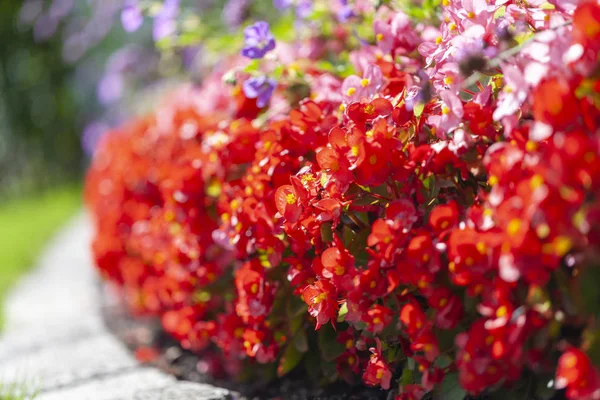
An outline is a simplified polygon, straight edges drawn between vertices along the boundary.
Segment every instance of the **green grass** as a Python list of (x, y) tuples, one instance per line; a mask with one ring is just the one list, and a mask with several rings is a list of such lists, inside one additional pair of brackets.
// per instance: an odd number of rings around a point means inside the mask
[(17, 280), (24, 273), (32, 266), (43, 247), (61, 225), (65, 221), (77, 211), (81, 204), (81, 191), (79, 187), (62, 187), (39, 194), (21, 198), (4, 201), (0, 198), (0, 330), (2, 329), (4, 308), (3, 301), (7, 291)]
[(38, 393), (38, 389), (32, 383), (26, 382), (17, 382), (9, 384), (4, 384), (0, 381), (0, 400), (33, 400), (37, 397)]

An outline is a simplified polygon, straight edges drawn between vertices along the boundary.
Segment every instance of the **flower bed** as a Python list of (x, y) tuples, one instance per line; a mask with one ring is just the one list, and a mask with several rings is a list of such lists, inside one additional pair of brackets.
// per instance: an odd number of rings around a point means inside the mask
[[(412, 23), (405, 13), (382, 6), (374, 15), (371, 44), (363, 43), (350, 55), (356, 74), (343, 74), (322, 61), (323, 53), (291, 49), (293, 63), (268, 59), (276, 44), (266, 22), (247, 27), (242, 55), (256, 61), (230, 60), (231, 71), (217, 70), (198, 87), (186, 87), (171, 95), (152, 115), (132, 121), (104, 138), (95, 156), (87, 177), (86, 198), (97, 226), (93, 249), (101, 275), (119, 285), (132, 311), (160, 316), (163, 328), (187, 349), (214, 357), (210, 373), (244, 378), (284, 375), (299, 367), (324, 384), (341, 379), (394, 390), (397, 399), (420, 399), (429, 391), (455, 397), (495, 393), (512, 398), (550, 398), (555, 390), (563, 390), (568, 399), (600, 399), (599, 267), (600, 223), (600, 102), (599, 93), (600, 5), (590, 1), (577, 6), (561, 1), (549, 6), (445, 1), (440, 28)], [(324, 43), (331, 51), (352, 46), (353, 36), (338, 25)], [(516, 37), (522, 44), (510, 47)]]

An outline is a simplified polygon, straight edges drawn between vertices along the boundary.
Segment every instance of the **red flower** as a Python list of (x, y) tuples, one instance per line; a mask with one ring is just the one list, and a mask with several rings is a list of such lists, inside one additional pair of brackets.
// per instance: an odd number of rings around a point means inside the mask
[(584, 1), (576, 9), (573, 15), (573, 34), (575, 39), (581, 44), (594, 50), (598, 50), (600, 47), (600, 5), (594, 1)]
[(424, 397), (427, 392), (421, 385), (415, 384), (406, 384), (408, 385), (403, 385), (401, 389), (401, 393), (395, 397), (395, 400), (420, 400)]
[(578, 101), (574, 94), (574, 90), (565, 79), (554, 78), (543, 82), (536, 88), (534, 95), (534, 115), (537, 121), (541, 121), (557, 129), (563, 129), (573, 122), (573, 116), (578, 114)]
[(235, 283), (237, 290), (238, 298), (236, 306), (236, 313), (246, 322), (253, 322), (262, 321), (269, 312), (273, 304), (274, 294), (276, 287), (266, 280), (264, 274), (264, 268), (256, 258), (253, 262), (248, 262), (235, 272)]
[(375, 334), (379, 333), (391, 322), (392, 318), (392, 311), (388, 308), (382, 305), (376, 304), (369, 309), (364, 317), (364, 321), (367, 325), (367, 329)]
[(409, 303), (403, 306), (400, 312), (400, 320), (405, 326), (409, 336), (413, 337), (418, 332), (425, 327), (427, 321), (426, 316), (421, 307), (416, 300), (411, 299)]
[(298, 195), (291, 185), (286, 185), (279, 187), (275, 194), (275, 203), (280, 215), (284, 217), (289, 222), (294, 222), (298, 221), (302, 213), (303, 209), (299, 201)]
[(567, 387), (567, 399), (595, 400), (600, 398), (600, 372), (594, 367), (586, 354), (582, 351), (576, 348), (570, 348), (563, 353), (559, 359), (556, 374), (556, 387), (560, 389)]
[(317, 319), (316, 329), (325, 324), (332, 318), (332, 323), (337, 317), (338, 310), (337, 299), (337, 292), (335, 286), (326, 280), (319, 280), (313, 285), (309, 285), (305, 287), (302, 293), (303, 299), (308, 306), (309, 314)]
[(381, 116), (387, 116), (391, 114), (393, 110), (391, 103), (387, 100), (382, 98), (377, 98), (368, 103), (363, 103), (355, 102), (347, 106), (346, 113), (351, 120), (358, 126), (362, 128), (366, 122)]
[(354, 258), (339, 239), (335, 236), (335, 246), (327, 249), (321, 254), (321, 260), (323, 268), (320, 273), (323, 277), (332, 281), (339, 290), (349, 290), (352, 286), (352, 280), (356, 273), (355, 262)]
[(437, 235), (444, 231), (453, 227), (457, 224), (459, 220), (458, 209), (456, 202), (452, 201), (447, 204), (443, 205), (439, 205), (432, 209), (429, 216), (429, 224)]
[(380, 386), (384, 389), (389, 389), (392, 376), (392, 373), (381, 352), (381, 344), (378, 338), (377, 340), (377, 348), (373, 348), (369, 349), (372, 354), (371, 357), (363, 374), (363, 380), (367, 385), (374, 386)]

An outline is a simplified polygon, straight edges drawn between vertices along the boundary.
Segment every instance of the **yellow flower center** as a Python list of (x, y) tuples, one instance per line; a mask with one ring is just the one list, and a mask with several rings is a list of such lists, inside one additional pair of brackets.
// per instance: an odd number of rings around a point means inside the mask
[(296, 203), (297, 198), (296, 197), (293, 193), (290, 193), (286, 195), (286, 202), (291, 205)]
[(321, 302), (327, 298), (327, 297), (326, 293), (321, 293), (313, 299), (313, 303), (316, 304), (320, 303)]
[(509, 236), (515, 236), (519, 231), (521, 227), (521, 221), (517, 218), (513, 218), (509, 223), (507, 229)]
[(497, 309), (496, 314), (496, 316), (499, 318), (505, 317), (507, 315), (508, 311), (507, 307), (505, 306), (501, 306)]
[(487, 253), (487, 245), (483, 242), (478, 242), (476, 245), (476, 247), (479, 252), (479, 253), (483, 255)]
[(535, 190), (536, 189), (543, 185), (544, 181), (543, 177), (541, 175), (537, 174), (536, 174), (531, 178), (530, 183), (530, 185), (531, 189)]

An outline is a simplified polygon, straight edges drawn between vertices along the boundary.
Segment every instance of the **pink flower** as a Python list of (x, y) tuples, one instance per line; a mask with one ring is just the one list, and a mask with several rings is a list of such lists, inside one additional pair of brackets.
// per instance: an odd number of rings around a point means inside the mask
[(526, 99), (528, 95), (527, 91), (529, 86), (526, 81), (522, 73), (516, 66), (512, 65), (504, 64), (502, 68), (504, 75), (505, 84), (503, 90), (499, 95), (497, 107), (493, 114), (493, 119), (498, 121), (505, 117), (510, 116), (515, 113)]
[(365, 71), (362, 78), (355, 75), (351, 75), (345, 79), (342, 85), (342, 94), (347, 102), (354, 102), (359, 101), (364, 98), (371, 99), (384, 84), (384, 78), (380, 67), (375, 64), (370, 64)]
[(341, 83), (338, 78), (328, 73), (324, 73), (316, 77), (311, 83), (312, 92), (315, 94), (314, 102), (328, 101), (335, 103), (340, 103), (344, 100), (341, 94)]
[(349, 58), (351, 63), (355, 69), (358, 74), (363, 74), (366, 70), (368, 66), (376, 61), (379, 56), (381, 56), (381, 51), (375, 46), (361, 46), (360, 49), (351, 52)]
[(442, 138), (449, 132), (456, 128), (460, 123), (464, 112), (462, 102), (457, 95), (450, 91), (444, 91), (439, 93), (442, 101), (441, 106), (441, 115), (433, 115), (428, 118), (427, 122), (433, 126), (438, 136)]
[(389, 24), (385, 22), (380, 20), (376, 20), (373, 25), (377, 43), (378, 48), (384, 53), (390, 53), (393, 47), (394, 41), (392, 30)]
[(456, 15), (458, 16), (461, 22), (461, 25), (465, 30), (474, 25), (488, 26), (493, 21), (493, 12), (489, 12), (487, 4), (485, 0), (462, 0), (462, 7), (457, 7)]

